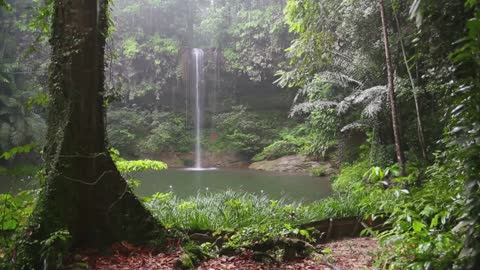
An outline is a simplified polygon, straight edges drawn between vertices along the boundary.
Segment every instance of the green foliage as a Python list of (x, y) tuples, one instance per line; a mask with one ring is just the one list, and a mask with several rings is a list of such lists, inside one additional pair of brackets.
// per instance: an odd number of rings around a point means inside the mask
[(19, 153), (25, 153), (29, 152), (34, 148), (35, 144), (41, 144), (44, 140), (43, 136), (46, 132), (46, 127), (45, 122), (39, 114), (28, 109), (28, 100), (34, 97), (27, 91), (14, 90), (11, 94), (6, 90), (6, 94), (0, 94), (0, 151), (4, 152), (1, 158), (9, 159)]
[(147, 154), (173, 151), (186, 152), (190, 151), (192, 143), (192, 136), (190, 131), (185, 127), (185, 118), (181, 115), (166, 113), (153, 113), (138, 109), (129, 109), (124, 108), (118, 109), (110, 110), (108, 114), (108, 132), (110, 145), (128, 156), (138, 156), (140, 153)]
[(215, 149), (237, 151), (249, 157), (251, 157), (258, 153), (266, 146), (270, 144), (277, 135), (278, 119), (274, 116), (269, 116), (257, 114), (247, 111), (246, 107), (242, 106), (238, 106), (233, 108), (232, 112), (221, 114), (214, 117), (215, 129), (218, 133), (218, 140), (211, 146)]
[(284, 56), (283, 51), (288, 44), (284, 38), (287, 32), (284, 23), (281, 6), (277, 4), (273, 4), (261, 9), (245, 10), (240, 10), (237, 14), (235, 21), (231, 23), (228, 34), (233, 41), (224, 51), (224, 55), (226, 62), (226, 67), (227, 71), (236, 72), (241, 74), (245, 74), (253, 81), (264, 81), (272, 77), (275, 72), (275, 68), (279, 68), (282, 60)]
[(119, 151), (113, 148), (109, 148), (109, 152), (119, 172), (125, 177), (128, 184), (133, 191), (138, 186), (142, 183), (137, 179), (135, 179), (130, 176), (132, 173), (144, 171), (153, 171), (164, 170), (168, 168), (166, 163), (160, 161), (146, 160), (126, 160), (121, 157)]
[(480, 268), (480, 245), (478, 240), (480, 236), (480, 188), (479, 184), (480, 168), (480, 109), (478, 105), (480, 101), (480, 81), (479, 77), (480, 71), (480, 44), (479, 40), (480, 34), (480, 9), (478, 0), (465, 0), (465, 6), (470, 12), (470, 18), (465, 21), (466, 29), (465, 36), (456, 43), (457, 47), (450, 57), (455, 64), (458, 87), (452, 95), (451, 116), (448, 127), (449, 132), (445, 139), (449, 152), (447, 156), (449, 162), (456, 165), (453, 169), (455, 179), (463, 182), (465, 186), (465, 206), (463, 210), (464, 215), (457, 226), (463, 235), (464, 245), (459, 256), (461, 267), (472, 269)]
[(118, 170), (123, 174), (142, 171), (151, 170), (162, 170), (167, 169), (167, 165), (164, 163), (159, 161), (145, 160), (136, 160), (132, 161), (118, 161), (115, 163), (117, 167)]
[(15, 157), (15, 155), (23, 153), (29, 153), (36, 145), (33, 143), (31, 144), (20, 146), (15, 147), (5, 152), (0, 155), (0, 159), (2, 158), (6, 160), (8, 160), (14, 157)]
[(13, 248), (16, 242), (16, 233), (20, 232), (26, 227), (28, 219), (32, 213), (36, 199), (38, 195), (38, 190), (32, 191), (22, 191), (15, 195), (9, 194), (0, 194), (0, 252), (3, 256), (0, 256), (0, 267), (7, 269), (11, 267), (10, 255), (14, 252)]
[(167, 169), (167, 165), (163, 162), (159, 161), (147, 160), (126, 160), (120, 157), (120, 152), (114, 148), (110, 148), (109, 152), (117, 168), (121, 174), (127, 174), (135, 172), (147, 171), (151, 170), (155, 171), (156, 170), (162, 170)]
[(455, 222), (460, 216), (460, 211), (463, 200), (461, 193), (462, 188), (461, 183), (451, 181), (446, 169), (436, 166), (429, 168), (427, 181), (422, 188), (416, 188), (407, 193), (400, 193), (395, 196), (395, 207), (381, 205), (380, 210), (385, 210), (391, 213), (389, 221), (393, 226), (392, 230), (382, 233), (378, 236), (384, 244), (394, 247), (393, 252), (385, 252), (378, 263), (388, 263), (392, 269), (451, 269), (461, 246), (457, 233), (453, 229)]
[(151, 197), (145, 199), (146, 204), (165, 226), (189, 230), (200, 230), (204, 229), (215, 230), (225, 230), (229, 231), (234, 229), (253, 228), (259, 229), (261, 226), (266, 234), (270, 225), (284, 229), (285, 224), (298, 225), (316, 220), (320, 220), (332, 217), (338, 217), (355, 216), (359, 212), (354, 202), (345, 197), (345, 201), (338, 199), (341, 197), (333, 197), (311, 204), (303, 205), (299, 203), (291, 203), (283, 199), (277, 200), (271, 200), (266, 196), (240, 192), (229, 191), (222, 193), (213, 193), (199, 194), (195, 197), (184, 199), (179, 199), (172, 193), (158, 193)]
[[(9, 1), (0, 1), (0, 37), (2, 41), (0, 61), (0, 153), (16, 147), (33, 143), (43, 144), (46, 127), (43, 117), (43, 108), (36, 102), (38, 97), (45, 94), (45, 69), (48, 62), (46, 53), (37, 47), (44, 45), (43, 41), (44, 33), (40, 22), (41, 13), (47, 11), (50, 1), (43, 2), (18, 0), (14, 4)], [(28, 6), (36, 12), (25, 12), (24, 6)], [(7, 12), (2, 8), (6, 8), (10, 12)]]
[(5, 8), (7, 10), (11, 10), (11, 6), (4, 0), (0, 0), (0, 7)]
[(60, 230), (55, 232), (54, 232), (46, 239), (41, 242), (41, 248), (40, 252), (43, 259), (46, 267), (59, 268), (63, 268), (64, 264), (64, 259), (71, 246), (72, 238), (68, 230)]
[(297, 146), (294, 144), (287, 141), (282, 140), (278, 140), (263, 149), (262, 152), (256, 155), (252, 158), (252, 161), (270, 160), (272, 160), (285, 156), (289, 155), (294, 154), (297, 152)]
[(325, 158), (329, 149), (337, 144), (337, 134), (339, 127), (337, 118), (334, 110), (320, 110), (312, 113), (308, 118), (309, 137), (311, 142), (309, 145), (305, 145), (302, 150), (306, 154), (310, 156), (319, 157)]
[(179, 47), (178, 41), (168, 38), (161, 38), (160, 36), (156, 35), (151, 38), (151, 39), (147, 45), (152, 47), (154, 52), (157, 53), (162, 54), (160, 53), (165, 53), (169, 55), (174, 56), (178, 53)]
[(140, 111), (129, 109), (124, 109), (120, 110), (110, 110), (107, 115), (108, 126), (107, 127), (108, 135), (110, 146), (120, 150), (123, 153), (129, 155), (138, 152), (138, 137), (139, 137), (147, 133), (145, 118), (145, 113)]
[(251, 160), (258, 161), (266, 159), (269, 160), (292, 154), (302, 154), (316, 158), (327, 158), (330, 150), (337, 145), (337, 141), (338, 123), (334, 111), (328, 110), (321, 110), (313, 113), (307, 118), (306, 123), (297, 125), (293, 128), (288, 128), (279, 132), (279, 139), (274, 142), (263, 149), (261, 153), (258, 154)]
[(321, 167), (318, 167), (310, 169), (310, 175), (317, 177), (323, 177), (327, 176), (327, 174), (325, 168)]
[(0, 231), (13, 231), (17, 230), (26, 224), (27, 219), (33, 211), (33, 200), (35, 197), (37, 191), (23, 191), (15, 195), (7, 194), (0, 194), (0, 209), (2, 214), (0, 218)]
[(341, 200), (353, 203), (353, 207), (359, 213), (376, 217), (387, 217), (392, 228), (377, 235), (383, 245), (388, 246), (381, 253), (377, 262), (377, 267), (389, 269), (451, 269), (461, 246), (457, 232), (453, 229), (461, 214), (461, 206), (464, 202), (461, 182), (450, 180), (447, 168), (436, 165), (429, 167), (426, 174), (426, 179), (422, 185), (417, 186), (418, 170), (410, 164), (408, 167), (409, 177), (398, 177), (400, 170), (396, 167), (383, 168), (377, 167), (370, 167), (368, 161), (362, 161), (350, 166), (344, 166), (341, 171), (333, 186), (334, 191), (339, 194)]
[(139, 46), (135, 39), (131, 38), (129, 38), (125, 40), (122, 47), (123, 49), (123, 54), (127, 57), (132, 58), (136, 56), (140, 51), (141, 50), (137, 47)]
[(376, 165), (382, 167), (384, 167), (392, 165), (394, 159), (395, 153), (395, 146), (391, 144), (392, 145), (380, 145), (373, 143), (371, 146), (369, 154), (369, 159), (371, 163), (371, 164)]
[(331, 218), (336, 218), (359, 215), (357, 203), (347, 197), (334, 196), (311, 204), (291, 203), (283, 199), (277, 200), (270, 200), (267, 196), (241, 192), (227, 191), (222, 193), (213, 193), (199, 194), (195, 197), (184, 199), (179, 199), (172, 193), (158, 193), (145, 200), (146, 205), (167, 228), (175, 228), (188, 231), (193, 230), (212, 230), (221, 233), (228, 232), (228, 241), (224, 247), (237, 249), (261, 242), (282, 237), (297, 237), (312, 240), (308, 230), (298, 229), (297, 225), (309, 222)]
[(37, 166), (38, 165), (26, 164), (16, 164), (16, 165), (8, 167), (9, 168), (0, 167), (0, 175), (4, 175), (9, 176), (16, 178), (27, 177), (32, 177), (36, 176), (40, 171), (41, 173), (41, 167)]
[(145, 153), (168, 152), (187, 152), (191, 150), (191, 146), (193, 143), (190, 130), (187, 130), (185, 126), (185, 118), (178, 116), (168, 116), (161, 119), (155, 120), (149, 125), (153, 128), (144, 141), (140, 143), (140, 150)]

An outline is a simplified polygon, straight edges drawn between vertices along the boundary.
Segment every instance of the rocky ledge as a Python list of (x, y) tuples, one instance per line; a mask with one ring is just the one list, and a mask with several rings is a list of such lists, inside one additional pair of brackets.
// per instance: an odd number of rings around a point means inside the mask
[(268, 171), (286, 172), (290, 173), (309, 174), (312, 168), (323, 167), (327, 175), (331, 175), (336, 173), (336, 170), (329, 161), (316, 161), (312, 160), (305, 156), (301, 155), (289, 155), (273, 160), (266, 160), (253, 163), (249, 166), (249, 169)]

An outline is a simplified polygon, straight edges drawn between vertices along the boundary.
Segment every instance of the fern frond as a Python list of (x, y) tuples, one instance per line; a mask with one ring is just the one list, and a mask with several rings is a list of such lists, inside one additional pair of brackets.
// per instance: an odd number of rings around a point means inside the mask
[(364, 130), (369, 128), (370, 126), (365, 122), (360, 120), (349, 124), (343, 127), (341, 130), (342, 133), (353, 130)]
[(364, 84), (363, 83), (343, 73), (337, 72), (326, 71), (319, 74), (319, 78), (320, 78), (325, 82), (337, 85), (343, 87), (347, 88), (348, 87), (353, 87), (353, 88), (362, 86)]
[(355, 105), (363, 105), (365, 106), (362, 112), (362, 115), (367, 118), (372, 118), (376, 116), (387, 104), (386, 100), (387, 90), (385, 86), (376, 86), (367, 89), (355, 91), (354, 93), (347, 97), (338, 104), (337, 110), (338, 114), (343, 114), (347, 112)]
[(337, 102), (329, 101), (325, 101), (320, 100), (316, 101), (310, 101), (297, 104), (292, 107), (291, 111), (289, 116), (292, 117), (299, 114), (307, 114), (315, 110), (331, 108), (336, 108), (338, 104)]

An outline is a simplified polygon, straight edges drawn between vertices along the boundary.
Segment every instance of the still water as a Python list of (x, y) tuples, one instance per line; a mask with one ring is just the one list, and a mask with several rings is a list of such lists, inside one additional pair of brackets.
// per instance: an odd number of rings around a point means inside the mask
[(226, 169), (202, 171), (192, 171), (177, 169), (170, 169), (163, 171), (138, 173), (134, 176), (141, 181), (140, 186), (136, 188), (136, 193), (141, 196), (149, 196), (157, 192), (165, 192), (172, 191), (178, 196), (183, 198), (195, 195), (199, 192), (221, 192), (226, 190), (243, 191), (259, 194), (265, 194), (273, 199), (278, 199), (282, 197), (292, 200), (300, 200), (304, 202), (310, 202), (324, 198), (332, 193), (331, 183), (328, 177), (323, 178), (306, 176), (250, 170)]
[[(177, 169), (169, 169), (164, 171), (148, 172), (143, 172), (134, 174), (134, 178), (140, 180), (140, 186), (134, 189), (138, 196), (150, 196), (158, 192), (166, 192), (173, 191), (178, 197), (183, 198), (196, 195), (199, 192), (220, 192), (228, 190), (243, 191), (259, 194), (264, 194), (273, 199), (277, 199), (284, 197), (290, 200), (310, 202), (324, 198), (330, 195), (332, 191), (331, 187), (331, 183), (327, 176), (323, 178), (289, 174), (258, 171), (252, 170), (225, 169), (204, 171), (193, 171)], [(0, 193), (4, 193), (11, 192), (15, 193), (21, 190), (34, 188), (38, 185), (29, 177), (18, 178), (0, 177)]]

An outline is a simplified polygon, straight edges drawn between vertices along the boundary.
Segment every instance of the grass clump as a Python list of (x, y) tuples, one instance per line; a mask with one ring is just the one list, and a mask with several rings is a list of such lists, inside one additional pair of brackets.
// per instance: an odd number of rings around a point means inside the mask
[(325, 168), (321, 167), (314, 167), (316, 168), (311, 168), (310, 171), (310, 175), (316, 177), (323, 177), (327, 176), (327, 173)]
[(200, 193), (196, 196), (185, 199), (181, 199), (172, 193), (158, 193), (149, 198), (145, 199), (146, 204), (158, 219), (167, 227), (185, 230), (232, 230), (253, 227), (270, 226), (275, 223), (281, 225), (288, 224), (295, 225), (333, 217), (339, 217), (354, 216), (360, 213), (355, 207), (356, 203), (347, 197), (334, 196), (311, 204), (303, 204), (299, 202), (290, 202), (285, 199), (271, 200), (265, 195), (256, 195), (251, 193), (231, 191), (220, 193)]

